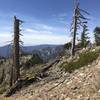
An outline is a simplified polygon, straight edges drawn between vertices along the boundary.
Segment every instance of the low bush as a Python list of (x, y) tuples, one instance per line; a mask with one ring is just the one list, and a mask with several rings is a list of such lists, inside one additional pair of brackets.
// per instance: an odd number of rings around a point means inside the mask
[(61, 64), (60, 67), (64, 69), (66, 71), (70, 72), (74, 71), (74, 70), (89, 64), (90, 63), (91, 63), (95, 60), (97, 59), (100, 54), (100, 51), (89, 51), (79, 54), (79, 57), (75, 59), (73, 59), (69, 62), (67, 62), (67, 61)]
[(39, 56), (38, 54), (33, 54), (31, 58), (24, 64), (24, 68), (28, 68), (34, 66), (36, 64), (42, 64), (43, 62), (43, 61)]

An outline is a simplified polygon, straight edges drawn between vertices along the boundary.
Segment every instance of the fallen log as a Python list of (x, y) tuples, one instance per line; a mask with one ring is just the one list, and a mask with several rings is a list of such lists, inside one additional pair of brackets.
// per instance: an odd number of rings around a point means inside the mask
[[(59, 62), (60, 60), (61, 59), (57, 59), (52, 62), (48, 64), (38, 73), (32, 78), (30, 79), (27, 77), (26, 79), (22, 79), (21, 81), (21, 79), (16, 82), (13, 86), (8, 89), (4, 95), (6, 97), (8, 97), (15, 93), (17, 91), (18, 91), (24, 86), (30, 85), (32, 83), (37, 81), (38, 80), (44, 77), (45, 76), (45, 72), (49, 70), (54, 64)], [(40, 81), (41, 81), (42, 80), (40, 80)]]
[(57, 59), (47, 65), (42, 71), (42, 73), (46, 72), (47, 70), (51, 68), (54, 64), (59, 62), (60, 60), (61, 59)]

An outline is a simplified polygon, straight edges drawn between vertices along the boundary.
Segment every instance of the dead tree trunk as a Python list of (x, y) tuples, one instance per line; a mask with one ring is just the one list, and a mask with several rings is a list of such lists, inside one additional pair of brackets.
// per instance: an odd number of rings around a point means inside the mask
[(14, 83), (17, 81), (20, 76), (20, 70), (19, 57), (19, 48), (20, 50), (19, 43), (19, 23), (20, 25), (19, 21), (20, 22), (17, 18), (16, 20), (16, 16), (14, 16), (14, 35), (13, 48), (13, 59), (14, 73)]
[(10, 88), (13, 84), (13, 66), (11, 66), (10, 73), (10, 83), (9, 81)]
[(71, 55), (74, 56), (75, 55), (75, 51), (76, 39), (76, 35), (78, 34), (76, 34), (78, 27), (79, 29), (81, 25), (83, 28), (84, 24), (86, 24), (88, 19), (84, 17), (81, 13), (82, 12), (86, 14), (90, 14), (89, 13), (79, 8), (79, 4), (78, 0), (74, 0), (75, 4), (74, 7), (75, 5), (74, 9), (74, 13), (73, 20), (71, 28), (72, 38), (73, 38), (72, 41), (72, 48)]
[(2, 72), (0, 80), (0, 83), (1, 85), (4, 80), (5, 75), (5, 71), (6, 70), (2, 69)]
[(77, 11), (76, 7), (74, 13), (74, 17), (73, 30), (73, 34), (72, 47), (72, 56), (76, 55), (75, 54), (75, 50), (76, 38), (77, 26), (77, 18), (76, 13), (77, 15)]

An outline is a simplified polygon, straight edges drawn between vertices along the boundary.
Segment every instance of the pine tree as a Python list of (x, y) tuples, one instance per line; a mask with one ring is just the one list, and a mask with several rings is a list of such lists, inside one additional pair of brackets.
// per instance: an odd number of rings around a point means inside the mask
[(100, 46), (100, 27), (96, 27), (94, 30), (95, 40), (97, 46)]
[(88, 36), (89, 32), (88, 34), (88, 29), (86, 25), (83, 26), (83, 31), (81, 35), (81, 47), (83, 48), (87, 46), (88, 39), (90, 38)]

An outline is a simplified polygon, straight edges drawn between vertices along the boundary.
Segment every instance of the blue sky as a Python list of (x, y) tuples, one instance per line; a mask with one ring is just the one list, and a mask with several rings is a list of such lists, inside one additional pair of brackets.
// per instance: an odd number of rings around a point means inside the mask
[[(70, 31), (70, 26), (72, 18), (73, 8), (73, 0), (0, 0), (0, 46), (5, 45), (11, 41), (13, 36), (13, 16), (16, 15), (16, 16), (24, 21), (24, 24), (21, 26), (22, 30), (23, 37), (20, 38), (24, 41), (24, 45), (30, 45), (49, 44), (62, 44), (71, 40)], [(91, 19), (88, 24), (90, 32), (90, 36), (92, 39), (93, 41), (93, 30), (95, 27), (100, 25), (100, 19), (99, 21), (100, 16), (100, 12), (99, 14), (100, 8), (100, 0), (80, 0), (80, 7), (85, 10), (89, 12), (90, 14), (89, 18), (91, 18)]]

